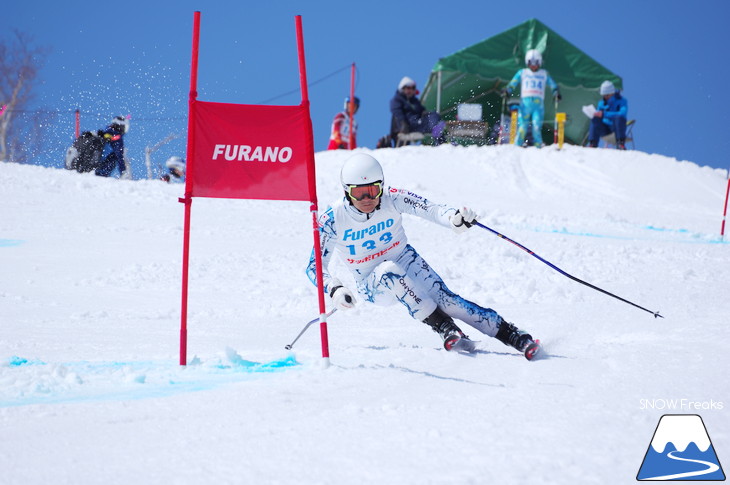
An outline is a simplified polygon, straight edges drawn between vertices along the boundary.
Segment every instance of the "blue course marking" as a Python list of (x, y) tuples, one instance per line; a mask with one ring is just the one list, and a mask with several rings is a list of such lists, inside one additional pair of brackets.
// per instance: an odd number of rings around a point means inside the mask
[[(235, 358), (226, 363), (219, 362), (201, 363), (198, 359), (184, 368), (170, 361), (111, 361), (97, 362), (83, 361), (52, 364), (15, 356), (0, 361), (0, 373), (5, 366), (10, 376), (20, 383), (16, 396), (11, 386), (0, 391), (0, 407), (13, 407), (37, 404), (50, 404), (98, 401), (123, 401), (167, 397), (177, 394), (209, 390), (233, 383), (254, 379), (264, 373), (280, 372), (301, 366), (292, 353), (279, 359), (263, 363), (248, 361), (235, 354)], [(34, 383), (40, 382), (41, 386), (35, 388)]]
[(634, 239), (629, 237), (621, 236), (617, 236), (601, 234), (585, 232), (576, 232), (570, 231), (565, 228), (560, 229), (544, 230), (537, 229), (537, 232), (547, 232), (564, 235), (584, 237), (600, 238), (615, 239), (627, 240)]
[(26, 241), (21, 240), (9, 239), (0, 239), (0, 247), (10, 247), (17, 246), (24, 243)]
[(599, 238), (621, 240), (645, 240), (695, 244), (730, 244), (730, 241), (721, 239), (720, 237), (707, 235), (699, 233), (694, 233), (686, 229), (664, 229), (651, 226), (643, 226), (641, 229), (648, 231), (680, 235), (682, 237), (662, 239), (643, 237), (636, 237), (571, 231), (564, 227), (559, 229), (551, 228), (543, 228), (537, 227), (531, 229), (535, 232), (549, 233), (569, 236)]
[(15, 356), (11, 356), (7, 361), (7, 365), (11, 367), (17, 367), (27, 365), (44, 365), (45, 363), (41, 361), (35, 360), (29, 360), (21, 357)]

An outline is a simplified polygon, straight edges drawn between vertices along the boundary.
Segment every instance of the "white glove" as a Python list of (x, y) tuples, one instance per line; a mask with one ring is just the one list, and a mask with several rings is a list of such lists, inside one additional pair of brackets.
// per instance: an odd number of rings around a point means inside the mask
[(460, 233), (471, 227), (476, 220), (476, 212), (470, 209), (463, 207), (450, 217), (450, 221), (455, 232)]
[(333, 278), (329, 285), (330, 290), (329, 291), (330, 296), (335, 307), (342, 310), (346, 310), (354, 307), (357, 302), (352, 292), (348, 288), (344, 287), (338, 279)]

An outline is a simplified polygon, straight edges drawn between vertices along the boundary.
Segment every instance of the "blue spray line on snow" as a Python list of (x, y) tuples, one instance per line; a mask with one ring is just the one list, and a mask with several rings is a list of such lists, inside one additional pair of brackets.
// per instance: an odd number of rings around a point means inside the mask
[(25, 242), (25, 241), (21, 240), (9, 239), (0, 239), (0, 247), (12, 247), (17, 246)]
[(718, 236), (711, 236), (681, 228), (680, 229), (662, 228), (649, 225), (642, 227), (649, 231), (664, 233), (677, 234), (685, 235), (696, 240), (688, 241), (675, 241), (678, 242), (694, 243), (715, 244), (724, 244), (729, 243)]
[(708, 237), (699, 233), (694, 233), (686, 229), (667, 229), (657, 228), (653, 226), (643, 226), (640, 228), (649, 231), (685, 235), (692, 238), (691, 240), (683, 239), (659, 239), (643, 237), (614, 235), (586, 232), (571, 231), (566, 228), (556, 229), (547, 229), (536, 227), (530, 228), (534, 232), (549, 233), (577, 237), (587, 237), (605, 239), (633, 241), (645, 240), (687, 244), (730, 244), (730, 241), (725, 241), (718, 237)]
[[(234, 353), (232, 363), (194, 364), (183, 368), (168, 362), (143, 361), (129, 362), (120, 361), (100, 362), (80, 361), (51, 365), (41, 361), (15, 356), (5, 360), (5, 368), (27, 368), (31, 366), (48, 367), (48, 373), (40, 376), (30, 374), (30, 384), (35, 391), (28, 396), (24, 390), (19, 397), (0, 396), (0, 408), (39, 404), (50, 404), (99, 401), (138, 400), (171, 396), (177, 394), (210, 390), (229, 384), (253, 379), (262, 374), (279, 372), (301, 366), (292, 353), (283, 358), (263, 363), (244, 360)], [(46, 381), (49, 376), (55, 377), (51, 384), (58, 384), (61, 389), (37, 389), (36, 383)], [(68, 382), (65, 378), (70, 375), (77, 380), (71, 384), (74, 389), (68, 389)], [(12, 388), (6, 386), (5, 393)], [(11, 369), (9, 377), (14, 377)], [(23, 375), (17, 377), (22, 380)]]
[(30, 360), (17, 356), (13, 356), (6, 360), (8, 366), (12, 367), (16, 367), (28, 365), (45, 365), (45, 363), (41, 361), (37, 360)]

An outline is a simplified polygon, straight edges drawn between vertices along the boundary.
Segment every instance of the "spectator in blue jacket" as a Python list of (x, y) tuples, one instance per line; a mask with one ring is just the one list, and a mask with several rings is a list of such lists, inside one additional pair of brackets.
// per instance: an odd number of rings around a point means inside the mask
[(434, 138), (435, 144), (441, 144), (444, 140), (444, 133), (445, 123), (441, 119), (439, 114), (435, 112), (428, 112), (417, 97), (416, 83), (410, 77), (403, 77), (394, 96), (390, 102), (390, 110), (392, 114), (391, 127), (391, 138), (396, 141), (399, 133), (406, 134), (413, 132), (418, 132), (429, 134)]
[(127, 169), (126, 163), (124, 157), (124, 144), (123, 137), (128, 132), (129, 126), (129, 119), (122, 116), (117, 116), (112, 121), (104, 130), (100, 130), (100, 134), (103, 138), (105, 142), (104, 152), (106, 155), (96, 169), (95, 175), (109, 177), (116, 167), (118, 167), (119, 173), (119, 178), (127, 179), (131, 179), (131, 171)]
[(606, 80), (601, 84), (599, 92), (602, 97), (597, 106), (597, 109), (591, 121), (589, 133), (589, 146), (597, 148), (600, 138), (614, 132), (616, 139), (616, 149), (625, 150), (625, 145), (628, 105), (627, 101), (610, 81)]

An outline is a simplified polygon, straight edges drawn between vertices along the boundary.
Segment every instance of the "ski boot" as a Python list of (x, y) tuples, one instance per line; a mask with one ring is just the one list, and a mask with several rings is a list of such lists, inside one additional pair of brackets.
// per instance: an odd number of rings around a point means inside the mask
[(452, 318), (437, 307), (432, 314), (423, 321), (432, 328), (434, 332), (438, 333), (442, 337), (444, 347), (447, 351), (458, 350), (463, 350), (469, 352), (474, 350), (474, 344), (459, 328), (454, 322)]
[(523, 353), (528, 360), (534, 359), (541, 349), (539, 340), (534, 340), (530, 334), (524, 331), (519, 329), (514, 325), (502, 320), (495, 338), (507, 345), (512, 347)]

